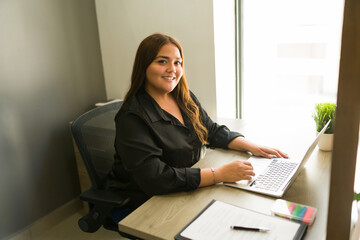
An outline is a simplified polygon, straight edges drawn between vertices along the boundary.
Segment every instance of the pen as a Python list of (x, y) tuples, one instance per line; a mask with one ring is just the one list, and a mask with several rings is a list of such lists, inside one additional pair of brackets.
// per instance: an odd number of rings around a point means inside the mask
[(250, 227), (236, 226), (230, 226), (231, 229), (236, 230), (241, 230), (252, 231), (261, 232), (265, 232), (270, 231), (270, 229), (262, 228), (254, 228)]

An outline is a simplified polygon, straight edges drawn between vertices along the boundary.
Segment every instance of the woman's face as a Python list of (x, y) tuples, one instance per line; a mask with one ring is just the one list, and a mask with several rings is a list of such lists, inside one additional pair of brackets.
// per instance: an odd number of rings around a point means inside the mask
[(148, 67), (146, 71), (146, 77), (145, 88), (150, 95), (163, 95), (172, 92), (178, 83), (183, 73), (183, 70), (181, 65), (182, 61), (179, 49), (173, 44), (169, 43), (161, 47), (156, 57), (153, 61)]

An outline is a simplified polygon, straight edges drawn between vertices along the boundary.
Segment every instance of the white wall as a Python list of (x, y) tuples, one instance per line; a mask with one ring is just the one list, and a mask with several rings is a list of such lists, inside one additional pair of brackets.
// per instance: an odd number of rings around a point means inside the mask
[(168, 34), (179, 40), (183, 47), (185, 58), (185, 66), (187, 78), (191, 89), (197, 96), (209, 115), (216, 116), (216, 95), (214, 45), (213, 1), (207, 0), (116, 0), (96, 0), (96, 6), (98, 21), (107, 97), (110, 99), (115, 98), (123, 98), (129, 87), (132, 67), (136, 51), (139, 44), (144, 38), (153, 33), (160, 32)]

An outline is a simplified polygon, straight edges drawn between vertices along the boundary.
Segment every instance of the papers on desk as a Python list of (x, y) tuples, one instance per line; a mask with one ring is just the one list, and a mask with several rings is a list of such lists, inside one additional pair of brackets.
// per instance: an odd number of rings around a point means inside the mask
[[(229, 204), (220, 201), (212, 200), (205, 209), (177, 235), (176, 234), (175, 239), (180, 240), (190, 239), (197, 240), (216, 240), (220, 239), (229, 240), (235, 239), (258, 240), (266, 239), (273, 240), (279, 240), (300, 239), (304, 236), (307, 229), (307, 225), (276, 217), (256, 212)], [(265, 228), (271, 230), (266, 232), (261, 232), (242, 230), (234, 230), (229, 227), (235, 225), (256, 228)]]

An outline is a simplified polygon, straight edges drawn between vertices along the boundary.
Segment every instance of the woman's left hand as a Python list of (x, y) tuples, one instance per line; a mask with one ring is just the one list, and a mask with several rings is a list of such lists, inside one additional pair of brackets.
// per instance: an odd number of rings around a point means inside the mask
[(258, 156), (268, 158), (272, 158), (275, 156), (279, 158), (288, 158), (287, 154), (277, 149), (259, 145), (253, 143), (242, 137), (238, 137), (234, 139), (229, 143), (228, 148), (236, 150), (245, 151), (251, 152), (254, 156)]
[(271, 158), (276, 156), (278, 158), (288, 158), (288, 155), (277, 149), (264, 146), (257, 145), (255, 144), (251, 144), (253, 145), (249, 151), (250, 152), (255, 156), (259, 156), (267, 158)]

